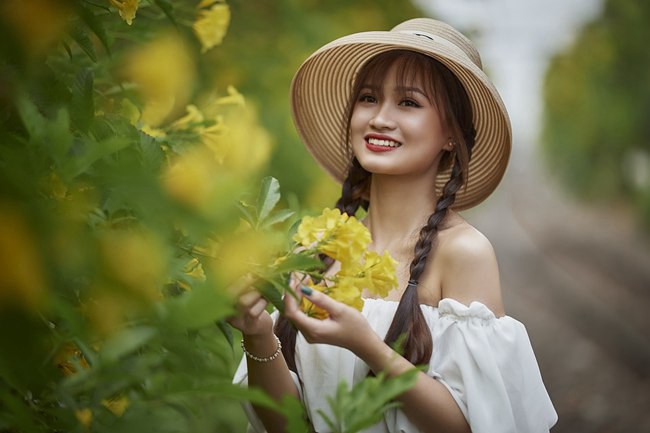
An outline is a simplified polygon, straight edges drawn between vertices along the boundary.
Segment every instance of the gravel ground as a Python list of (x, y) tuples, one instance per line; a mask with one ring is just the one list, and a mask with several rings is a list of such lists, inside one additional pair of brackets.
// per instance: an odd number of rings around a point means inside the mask
[(544, 172), (534, 168), (533, 158), (522, 158), (514, 162), (498, 192), (478, 209), (464, 216), (491, 239), (500, 263), (502, 284), (507, 313), (526, 324), (547, 388), (560, 416), (553, 433), (620, 432), (650, 432), (650, 236), (641, 234), (628, 214), (615, 207), (593, 207), (577, 203), (562, 192)]

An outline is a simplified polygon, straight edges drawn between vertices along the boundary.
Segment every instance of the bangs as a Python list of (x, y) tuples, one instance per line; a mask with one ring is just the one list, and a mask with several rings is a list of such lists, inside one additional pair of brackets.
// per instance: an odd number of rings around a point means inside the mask
[(401, 50), (393, 50), (372, 58), (362, 69), (357, 79), (357, 88), (354, 95), (358, 94), (363, 86), (369, 86), (377, 89), (381, 93), (383, 91), (382, 84), (390, 68), (396, 64), (395, 87), (413, 87), (417, 83), (428, 99), (430, 103), (439, 106), (440, 104), (438, 87), (436, 77), (437, 73), (431, 73), (433, 68), (434, 71), (438, 69), (435, 60), (428, 56), (411, 51)]

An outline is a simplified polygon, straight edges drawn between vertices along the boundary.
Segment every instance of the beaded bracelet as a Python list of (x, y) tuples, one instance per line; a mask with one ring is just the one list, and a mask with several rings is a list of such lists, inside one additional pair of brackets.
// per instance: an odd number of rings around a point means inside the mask
[(255, 361), (262, 363), (266, 363), (274, 360), (280, 355), (282, 347), (281, 343), (278, 337), (275, 334), (274, 336), (277, 342), (277, 348), (275, 352), (271, 355), (267, 357), (258, 357), (254, 355), (247, 351), (245, 347), (243, 338), (241, 341), (241, 347), (245, 355), (249, 358)]

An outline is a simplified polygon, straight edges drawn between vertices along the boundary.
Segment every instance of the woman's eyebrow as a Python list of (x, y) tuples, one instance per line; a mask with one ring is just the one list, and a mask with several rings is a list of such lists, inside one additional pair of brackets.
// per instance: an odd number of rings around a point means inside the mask
[(405, 86), (398, 86), (393, 90), (397, 93), (406, 93), (410, 92), (414, 93), (418, 93), (422, 95), (428, 99), (428, 95), (421, 89), (417, 87)]

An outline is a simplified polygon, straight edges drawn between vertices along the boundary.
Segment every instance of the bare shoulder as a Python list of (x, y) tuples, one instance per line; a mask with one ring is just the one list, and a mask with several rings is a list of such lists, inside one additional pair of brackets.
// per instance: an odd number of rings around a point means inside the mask
[(441, 267), (441, 283), (443, 297), (449, 297), (467, 305), (474, 301), (482, 302), (498, 316), (504, 315), (498, 265), (494, 249), (487, 237), (463, 219), (450, 227), (440, 231), (438, 240), (437, 253)]

